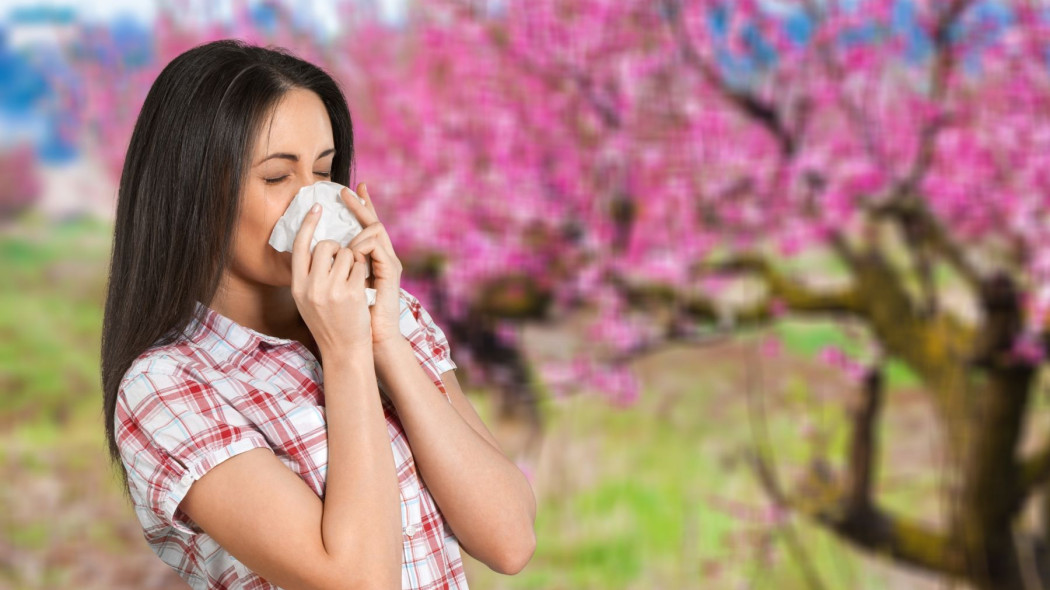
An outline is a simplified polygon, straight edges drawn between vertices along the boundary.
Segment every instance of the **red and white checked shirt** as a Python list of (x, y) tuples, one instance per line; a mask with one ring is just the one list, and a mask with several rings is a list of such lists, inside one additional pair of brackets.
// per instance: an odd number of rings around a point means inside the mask
[[(238, 561), (177, 507), (191, 485), (217, 464), (241, 452), (260, 447), (269, 449), (290, 469), (299, 475), (323, 500), (328, 455), (322, 368), (312, 353), (299, 341), (269, 336), (240, 325), (198, 302), (199, 318), (192, 319), (177, 342), (148, 349), (134, 361), (120, 383), (114, 420), (118, 443), (136, 513), (150, 548), (195, 590), (279, 589)], [(411, 449), (393, 405), (381, 395), (399, 483), (403, 539), (402, 582), (403, 589), (468, 588), (458, 542), (417, 472)], [(448, 398), (440, 373), (456, 368), (443, 332), (415, 297), (402, 288), (400, 326), (421, 364), (442, 394)]]

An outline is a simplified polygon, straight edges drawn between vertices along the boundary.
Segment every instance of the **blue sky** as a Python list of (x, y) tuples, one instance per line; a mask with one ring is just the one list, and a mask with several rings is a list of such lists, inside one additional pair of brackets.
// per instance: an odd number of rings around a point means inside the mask
[[(78, 19), (86, 21), (108, 22), (121, 18), (130, 18), (145, 24), (151, 22), (156, 15), (159, 2), (146, 0), (104, 0), (87, 2), (66, 0), (0, 0), (0, 22), (8, 22), (12, 14), (42, 8), (68, 9), (74, 11)], [(292, 8), (293, 12), (314, 23), (327, 34), (337, 33), (338, 22), (328, 17), (339, 3), (349, 1), (378, 6), (382, 18), (388, 22), (395, 22), (403, 18), (405, 7), (404, 0), (278, 0), (283, 4)], [(229, 0), (186, 0), (189, 7), (185, 14), (202, 15), (204, 19), (227, 19), (232, 13), (233, 3)]]

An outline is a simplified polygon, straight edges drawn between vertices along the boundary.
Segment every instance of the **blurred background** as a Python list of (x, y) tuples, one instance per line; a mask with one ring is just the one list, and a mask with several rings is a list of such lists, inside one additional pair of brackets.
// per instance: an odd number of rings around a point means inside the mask
[(1050, 323), (1050, 4), (1033, 0), (529, 0), (233, 0), (54, 2), (0, 1), (0, 576), (0, 588), (182, 588), (186, 585), (150, 551), (105, 452), (98, 345), (118, 182), (128, 139), (148, 87), (171, 58), (200, 43), (228, 37), (284, 47), (332, 72), (347, 93), (355, 128), (354, 184), (366, 180), (406, 269), (402, 285), (421, 300), (449, 337), (460, 383), (506, 451), (530, 478), (539, 502), (536, 555), (519, 575), (501, 576), (463, 554), (472, 588), (965, 588), (1025, 590), (1050, 587), (1050, 418), (1043, 368)]

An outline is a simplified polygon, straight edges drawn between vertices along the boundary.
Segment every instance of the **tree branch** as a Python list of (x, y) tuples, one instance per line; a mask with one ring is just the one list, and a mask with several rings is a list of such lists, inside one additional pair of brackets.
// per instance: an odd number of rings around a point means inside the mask
[(860, 403), (852, 410), (853, 425), (850, 443), (844, 494), (848, 512), (859, 513), (869, 509), (872, 505), (872, 484), (876, 462), (876, 426), (883, 396), (883, 381), (881, 369), (872, 369), (865, 375)]
[(786, 127), (781, 116), (772, 105), (765, 103), (751, 93), (730, 87), (712, 64), (708, 63), (700, 54), (689, 38), (681, 14), (683, 8), (679, 0), (663, 0), (663, 7), (673, 34), (677, 40), (681, 54), (687, 64), (695, 69), (703, 78), (710, 85), (728, 101), (767, 130), (779, 142), (782, 154), (789, 157), (795, 152), (796, 144), (795, 139)]
[(1050, 440), (1046, 440), (1041, 448), (1020, 463), (1018, 478), (1018, 495), (1024, 499), (1036, 489), (1050, 480)]
[[(885, 154), (879, 147), (875, 140), (875, 126), (862, 107), (855, 101), (850, 99), (846, 92), (841, 92), (837, 94), (838, 102), (857, 129), (864, 142), (865, 149), (869, 156), (885, 169), (889, 169), (889, 164)], [(818, 56), (828, 73), (834, 80), (845, 80), (848, 73), (841, 63), (835, 61), (831, 46), (826, 39), (817, 43)], [(824, 17), (822, 11), (815, 0), (805, 0), (804, 5), (807, 14), (811, 21), (815, 23), (815, 29), (824, 25)], [(823, 39), (818, 33), (815, 37)]]
[(749, 462), (765, 492), (781, 509), (794, 511), (807, 517), (833, 531), (841, 538), (859, 548), (887, 555), (897, 560), (935, 573), (961, 577), (966, 575), (965, 563), (958, 559), (951, 540), (947, 535), (917, 522), (890, 514), (880, 507), (870, 504), (859, 508), (839, 482), (818, 470), (811, 470), (798, 491), (790, 494), (778, 487), (771, 467), (757, 455), (751, 454)]
[[(874, 219), (888, 218), (898, 223), (906, 234), (927, 244), (948, 262), (971, 288), (978, 291), (984, 279), (984, 275), (969, 259), (960, 245), (953, 239), (945, 228), (929, 209), (922, 197), (908, 191), (904, 185), (899, 185), (889, 197), (876, 204), (867, 206)], [(916, 244), (908, 243), (909, 248), (914, 249)]]
[(605, 125), (610, 129), (618, 129), (622, 124), (622, 118), (615, 108), (595, 92), (593, 81), (584, 71), (565, 63), (556, 63), (552, 69), (547, 69), (539, 65), (529, 56), (513, 50), (503, 37), (503, 32), (498, 28), (493, 27), (488, 30), (489, 37), (495, 46), (503, 49), (515, 62), (516, 66), (541, 80), (551, 88), (556, 88), (560, 80), (569, 79), (577, 86), (584, 101), (595, 110)]
[[(954, 0), (939, 17), (931, 34), (933, 39), (935, 56), (930, 78), (931, 98), (935, 101), (942, 101), (947, 90), (947, 86), (954, 64), (955, 58), (951, 41), (949, 35), (951, 28), (955, 25), (972, 2), (972, 0)], [(944, 128), (946, 121), (941, 117), (929, 121), (920, 132), (919, 146), (915, 158), (909, 171), (901, 182), (909, 193), (919, 183), (933, 159), (935, 143), (940, 130)]]
[[(768, 260), (754, 255), (741, 255), (715, 263), (699, 262), (693, 266), (693, 272), (746, 273), (757, 275), (766, 283), (769, 299), (776, 298), (792, 311), (807, 312), (854, 314), (862, 314), (863, 310), (860, 301), (860, 295), (853, 286), (835, 290), (814, 290), (786, 276), (775, 268)], [(763, 307), (768, 311), (768, 301)]]

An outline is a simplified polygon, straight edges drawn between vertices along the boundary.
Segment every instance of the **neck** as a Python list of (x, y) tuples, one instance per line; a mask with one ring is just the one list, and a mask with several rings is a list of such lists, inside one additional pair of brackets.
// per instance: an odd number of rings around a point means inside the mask
[(266, 335), (302, 341), (309, 338), (309, 331), (299, 312), (288, 286), (281, 287), (251, 282), (226, 274), (222, 285), (207, 306), (241, 325)]

